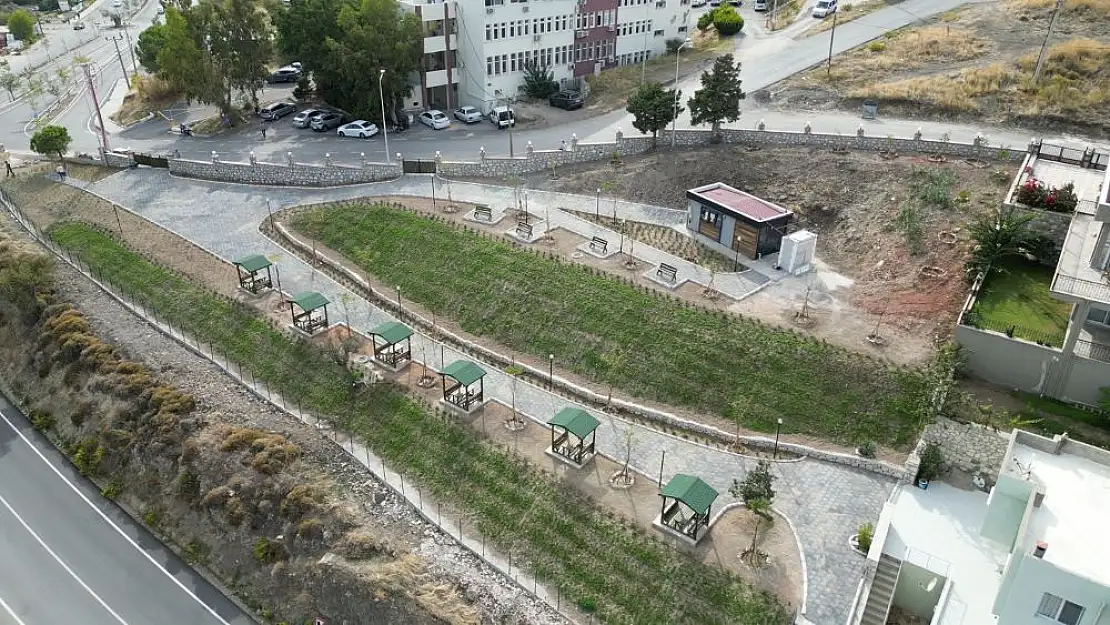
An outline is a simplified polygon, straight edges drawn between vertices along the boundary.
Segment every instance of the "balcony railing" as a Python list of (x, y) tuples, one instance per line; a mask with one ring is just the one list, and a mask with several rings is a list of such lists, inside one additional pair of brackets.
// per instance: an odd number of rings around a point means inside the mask
[(1110, 363), (1110, 345), (1081, 339), (1076, 341), (1074, 352), (1076, 355), (1101, 362)]
[(1110, 304), (1110, 285), (1106, 282), (1096, 282), (1055, 274), (1050, 290), (1059, 293), (1106, 304)]

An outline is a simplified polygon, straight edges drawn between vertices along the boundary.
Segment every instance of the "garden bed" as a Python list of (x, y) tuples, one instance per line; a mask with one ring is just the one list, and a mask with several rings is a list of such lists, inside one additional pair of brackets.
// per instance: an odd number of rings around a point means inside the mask
[(675, 557), (675, 552), (640, 532), (606, 519), (590, 503), (534, 469), (527, 463), (483, 442), (473, 430), (441, 417), (391, 384), (353, 390), (351, 372), (337, 362), (336, 355), (278, 332), (247, 307), (212, 293), (124, 248), (115, 238), (77, 222), (57, 224), (50, 232), (58, 243), (131, 296), (140, 298), (162, 318), (179, 326), (238, 362), (251, 363), (251, 375), (340, 427), (353, 431), (396, 469), (410, 475), (439, 498), (459, 506), (468, 519), (488, 539), (574, 601), (611, 623), (656, 623), (665, 614), (667, 623), (787, 623), (791, 618), (773, 597), (753, 590), (736, 577), (718, 569)]
[[(849, 444), (865, 439), (901, 448), (916, 439), (919, 423), (918, 410), (927, 392), (925, 379), (915, 371), (890, 368), (875, 360), (748, 319), (704, 311), (579, 265), (547, 259), (496, 240), (457, 230), (455, 226), (383, 205), (343, 204), (302, 213), (293, 219), (294, 227), (345, 256), (376, 279), (399, 286), (408, 298), (441, 317), (453, 320), (467, 333), (489, 338), (532, 355), (555, 354), (560, 367), (657, 402), (724, 415), (758, 431), (773, 432), (778, 417), (786, 423), (783, 431)], [(742, 412), (728, 412), (731, 403), (743, 405)]]
[(1053, 347), (1061, 347), (1068, 325), (1072, 304), (1054, 299), (1049, 291), (1054, 272), (1053, 268), (1036, 263), (1020, 261), (1008, 262), (991, 270), (984, 283), (972, 312), (975, 326)]

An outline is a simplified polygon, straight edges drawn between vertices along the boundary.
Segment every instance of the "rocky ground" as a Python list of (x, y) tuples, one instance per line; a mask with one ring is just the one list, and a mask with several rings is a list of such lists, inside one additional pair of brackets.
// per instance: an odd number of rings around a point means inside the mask
[(968, 6), (936, 17), (924, 23), (887, 33), (884, 37), (834, 57), (831, 75), (822, 67), (800, 73), (755, 94), (756, 99), (784, 109), (859, 111), (864, 98), (878, 101), (880, 116), (928, 120), (981, 121), (1061, 132), (1072, 132), (1103, 138), (1110, 136), (1110, 126), (1106, 122), (1110, 109), (1110, 33), (1105, 26), (1110, 18), (1110, 3), (1105, 0), (1067, 0), (1056, 24), (1041, 83), (1034, 88), (1032, 78), (1038, 50), (1043, 42), (1054, 3), (1046, 0), (1006, 0)]
[[(361, 589), (355, 579), (371, 579), (379, 590), (363, 612), (385, 622), (516, 623), (564, 624), (565, 620), (487, 567), (484, 563), (425, 520), (364, 468), (352, 461), (325, 435), (255, 397), (208, 362), (138, 319), (72, 269), (60, 264), (57, 270), (57, 291), (61, 300), (75, 302), (99, 337), (155, 372), (162, 380), (197, 398), (206, 433), (218, 433), (230, 428), (250, 428), (266, 432), (279, 432), (301, 450), (301, 460), (306, 478), (335, 491), (342, 519), (356, 529), (350, 535), (363, 536), (383, 558), (345, 570), (348, 575), (316, 573), (299, 588), (296, 584), (252, 585), (244, 578), (232, 579), (218, 573), (240, 570), (238, 560), (227, 562), (220, 559), (233, 532), (213, 535), (206, 525), (211, 516), (188, 513), (160, 520), (151, 528), (170, 536), (187, 555), (201, 543), (207, 555), (193, 554), (192, 560), (210, 564), (220, 579), (252, 606), (310, 605), (331, 600), (349, 604)], [(140, 502), (134, 507), (149, 525), (155, 519)], [(201, 483), (223, 483), (225, 475), (202, 475)], [(259, 588), (282, 589), (280, 596), (264, 596)], [(267, 616), (269, 608), (259, 608)]]

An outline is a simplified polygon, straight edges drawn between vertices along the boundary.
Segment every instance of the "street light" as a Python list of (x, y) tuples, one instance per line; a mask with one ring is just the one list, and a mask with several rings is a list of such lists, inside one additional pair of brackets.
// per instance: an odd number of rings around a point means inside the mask
[(553, 363), (555, 357), (553, 353), (549, 355), (549, 385), (552, 390), (554, 386), (553, 383)]
[(599, 208), (601, 188), (599, 187), (596, 192), (595, 201), (595, 217), (600, 224), (600, 219)]
[(783, 424), (782, 417), (777, 420), (776, 434), (774, 450), (774, 459), (777, 459), (777, 455), (779, 444), (779, 437), (781, 432), (781, 428)]
[(672, 136), (671, 134), (671, 147), (675, 148), (678, 108), (678, 101), (680, 94), (678, 87), (680, 63), (681, 50), (686, 47), (692, 45), (692, 40), (688, 38), (676, 49), (676, 69), (674, 86), (675, 94), (673, 105)]
[(383, 125), (382, 129), (383, 133), (385, 149), (385, 155), (387, 164), (391, 163), (389, 150), (388, 137), (387, 120), (385, 114), (383, 87), (383, 82), (386, 71), (385, 69), (380, 69), (379, 74), (379, 97), (381, 105), (381, 109)]

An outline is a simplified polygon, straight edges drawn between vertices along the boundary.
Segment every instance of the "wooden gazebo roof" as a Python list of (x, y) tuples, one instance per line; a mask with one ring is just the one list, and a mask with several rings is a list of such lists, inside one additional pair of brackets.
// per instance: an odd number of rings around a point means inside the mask
[(373, 336), (380, 337), (383, 342), (387, 344), (392, 345), (399, 343), (412, 335), (413, 333), (412, 329), (405, 325), (399, 322), (386, 322), (374, 328), (370, 333)]
[(245, 256), (234, 261), (233, 264), (248, 272), (253, 273), (272, 266), (272, 262), (263, 255), (255, 254)]
[(305, 312), (309, 312), (327, 306), (330, 302), (326, 297), (319, 293), (315, 292), (302, 292), (294, 295), (291, 301)]
[(562, 410), (547, 422), (550, 426), (560, 427), (573, 434), (580, 439), (584, 439), (598, 427), (600, 423), (597, 419), (587, 412), (579, 408), (567, 407)]
[(484, 370), (474, 363), (466, 360), (458, 360), (445, 367), (441, 373), (444, 376), (452, 378), (464, 386), (469, 386), (474, 383), (483, 378), (486, 374)]

